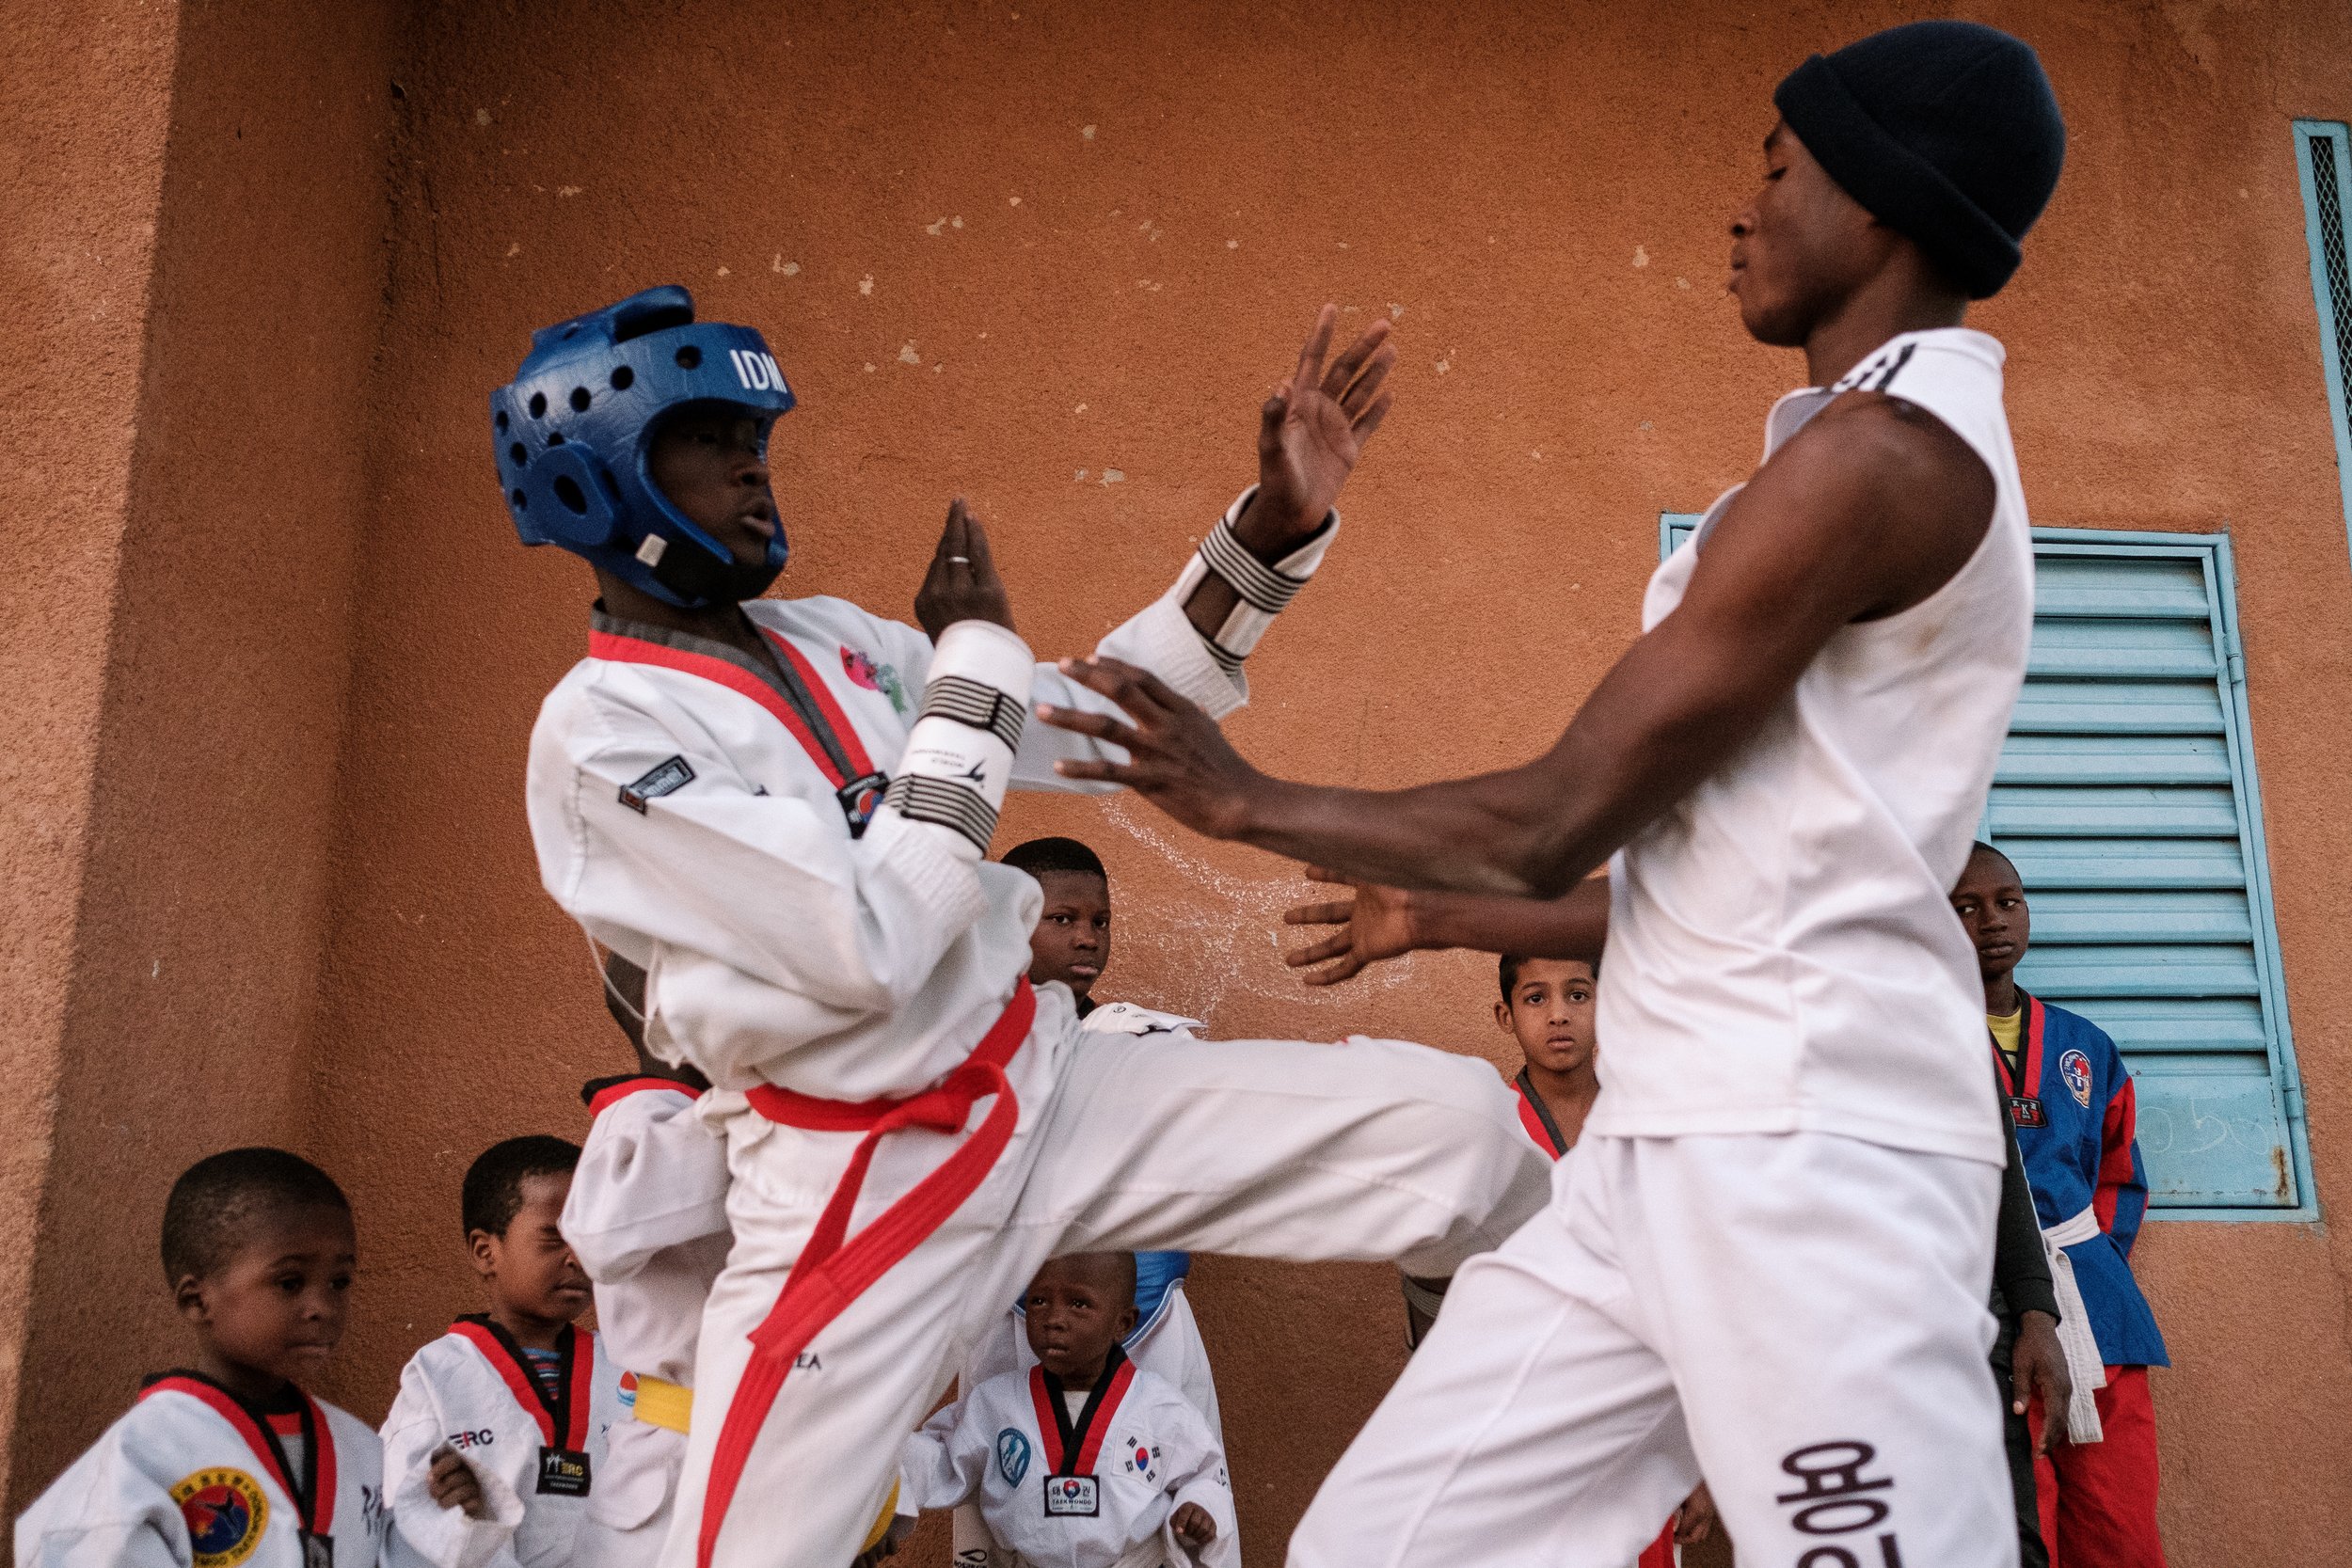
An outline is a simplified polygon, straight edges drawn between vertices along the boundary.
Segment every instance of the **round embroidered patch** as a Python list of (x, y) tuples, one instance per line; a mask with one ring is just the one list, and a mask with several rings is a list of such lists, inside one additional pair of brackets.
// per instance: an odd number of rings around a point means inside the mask
[(169, 1495), (180, 1509), (192, 1542), (194, 1568), (238, 1568), (257, 1550), (266, 1529), (269, 1513), (268, 1499), (254, 1479), (241, 1470), (226, 1467), (199, 1470), (170, 1487)]

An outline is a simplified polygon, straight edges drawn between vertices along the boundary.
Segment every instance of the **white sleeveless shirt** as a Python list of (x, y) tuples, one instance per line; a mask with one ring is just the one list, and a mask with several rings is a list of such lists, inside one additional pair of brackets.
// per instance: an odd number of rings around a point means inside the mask
[[(1631, 840), (1611, 863), (1612, 906), (1597, 1029), (1602, 1086), (1588, 1129), (1612, 1137), (1817, 1131), (2000, 1164), (2006, 1152), (1985, 1071), (1981, 991), (1975, 955), (1947, 900), (1974, 838), (2026, 668), (2032, 624), (2033, 562), (2028, 520), (2002, 402), (2002, 346), (1979, 331), (1950, 327), (1895, 337), (1833, 387), (1790, 392), (1768, 415), (1765, 459), (1845, 389), (1880, 390), (1933, 413), (1981, 458), (1995, 483), (1993, 522), (1975, 553), (1952, 578), (1918, 606), (1837, 630), (1756, 733), (1681, 801)], [(1710, 529), (1738, 492), (1735, 486), (1650, 579), (1642, 614), (1645, 632), (1678, 606)]]

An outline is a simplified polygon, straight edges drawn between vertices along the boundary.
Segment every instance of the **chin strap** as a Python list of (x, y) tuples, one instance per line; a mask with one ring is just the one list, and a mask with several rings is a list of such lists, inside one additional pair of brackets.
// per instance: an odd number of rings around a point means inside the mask
[(1240, 539), (1234, 525), (1259, 491), (1254, 483), (1233, 502), (1185, 566), (1170, 594), (1181, 609), (1202, 581), (1212, 574), (1227, 583), (1236, 594), (1236, 604), (1214, 636), (1203, 638), (1210, 653), (1229, 676), (1237, 674), (1272, 623), (1313, 576), (1338, 531), (1339, 514), (1332, 510), (1312, 537), (1271, 566), (1263, 562)]

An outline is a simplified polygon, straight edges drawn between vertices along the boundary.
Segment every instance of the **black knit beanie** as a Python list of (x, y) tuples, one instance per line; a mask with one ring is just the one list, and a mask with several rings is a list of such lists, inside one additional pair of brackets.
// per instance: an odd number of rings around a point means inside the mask
[(2064, 155), (2065, 129), (2052, 88), (2031, 47), (1996, 28), (1961, 21), (1929, 21), (1896, 26), (1803, 63), (1780, 84), (1773, 97), (1784, 120), (1833, 179), (1878, 219), (1915, 241), (1972, 298), (1987, 298), (2003, 288), (2021, 261), (2019, 242), (2042, 212), (2057, 183)]

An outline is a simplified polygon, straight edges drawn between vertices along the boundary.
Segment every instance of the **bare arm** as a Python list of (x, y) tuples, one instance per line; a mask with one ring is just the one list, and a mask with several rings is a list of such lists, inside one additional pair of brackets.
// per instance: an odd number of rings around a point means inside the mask
[(1330, 789), (1275, 780), (1249, 767), (1199, 712), (1142, 673), (1094, 661), (1072, 661), (1071, 675), (1116, 701), (1136, 722), (1047, 709), (1046, 720), (1127, 747), (1130, 762), (1072, 765), (1073, 775), (1129, 785), (1204, 834), (1245, 842), (1354, 878), (1405, 886), (1556, 897), (1714, 770), (1765, 721), (1830, 638), (1846, 624), (1898, 612), (1930, 596), (1966, 562), (1989, 527), (1994, 493), (1991, 473), (1954, 433), (1916, 406), (1876, 394), (1850, 393), (1823, 412), (1761, 468), (1715, 526), (1679, 607), (1620, 658), (1552, 749), (1531, 763), (1500, 773), (1392, 792)]
[[(1416, 950), (1451, 948), (1597, 962), (1606, 939), (1610, 903), (1607, 879), (1595, 877), (1579, 883), (1561, 898), (1541, 900), (1508, 895), (1430, 890), (1408, 891), (1373, 883), (1354, 882), (1354, 899), (1306, 904), (1287, 911), (1283, 922), (1293, 926), (1339, 926), (1342, 929), (1283, 958), (1310, 986), (1327, 986), (1343, 982), (1375, 962)], [(1309, 870), (1310, 879), (1321, 881), (1343, 880), (1319, 867)]]

